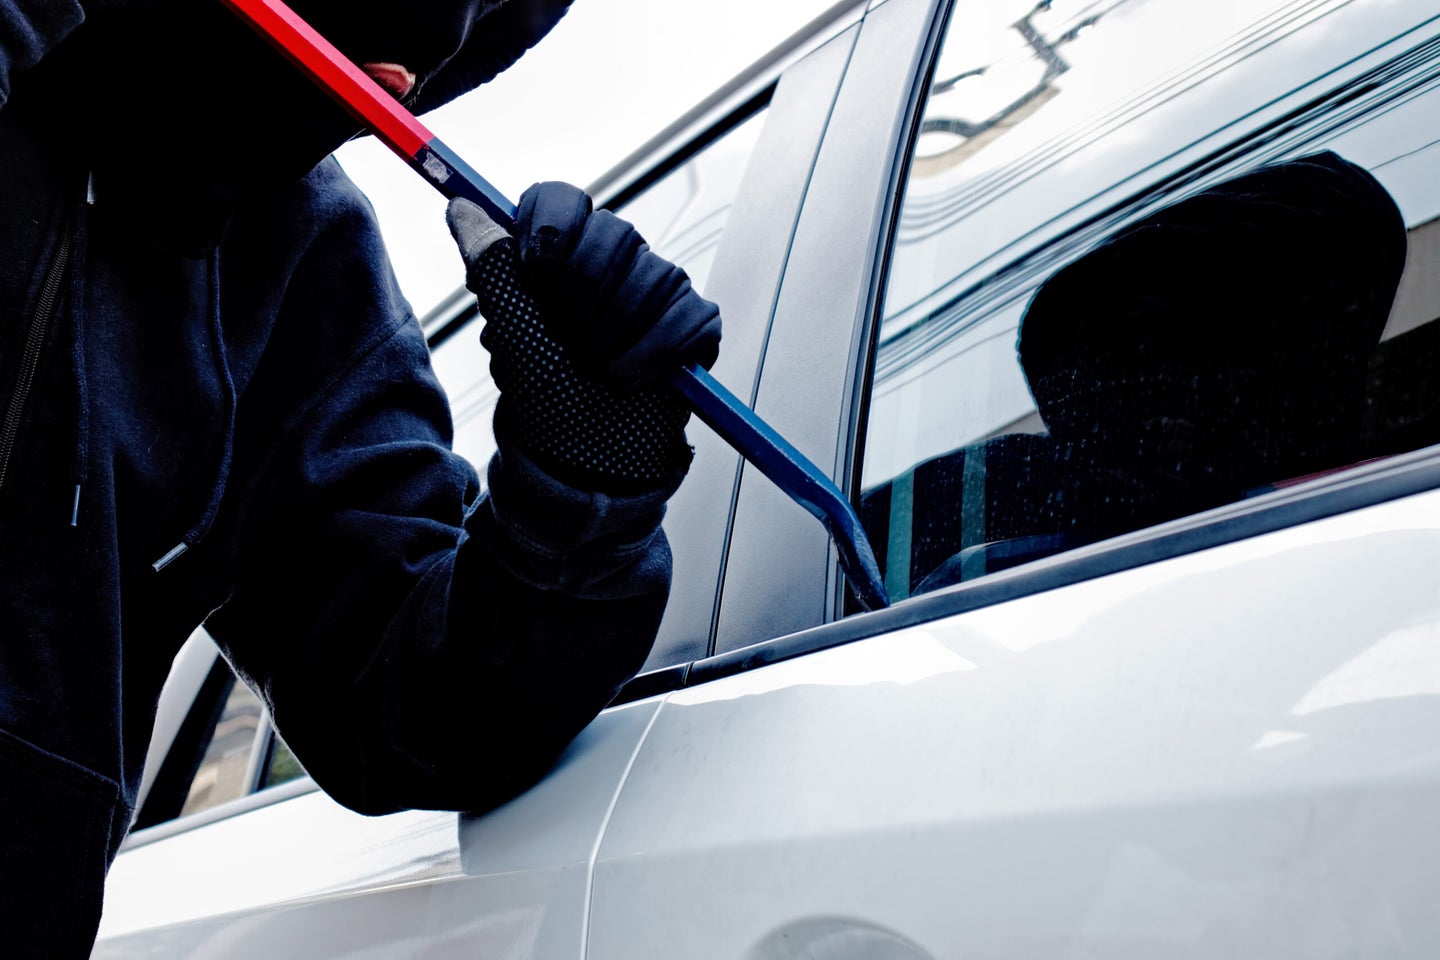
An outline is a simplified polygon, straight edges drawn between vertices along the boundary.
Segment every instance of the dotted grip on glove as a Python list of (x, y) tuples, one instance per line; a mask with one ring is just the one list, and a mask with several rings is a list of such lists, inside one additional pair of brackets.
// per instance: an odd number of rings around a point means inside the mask
[(549, 335), (536, 303), (519, 283), (515, 243), (509, 238), (492, 243), (471, 266), (470, 279), (485, 321), (479, 340), (491, 355), (490, 369), (500, 393), (495, 415), (496, 432), (507, 434), (558, 480), (578, 488), (623, 495), (653, 490), (687, 468), (693, 454), (683, 435), (690, 411), (678, 394), (663, 384), (622, 395), (578, 371), (562, 345)]

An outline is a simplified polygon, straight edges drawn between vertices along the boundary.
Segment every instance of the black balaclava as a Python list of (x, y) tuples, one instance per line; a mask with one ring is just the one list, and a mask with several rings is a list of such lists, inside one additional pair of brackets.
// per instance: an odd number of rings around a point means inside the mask
[(1259, 168), (1169, 206), (1122, 230), (1044, 282), (1024, 314), (1018, 340), (1019, 360), (1044, 422), (1077, 477), (1089, 472), (1130, 489), (1070, 491), (1071, 499), (1110, 502), (1134, 497), (1138, 514), (1126, 523), (1160, 519), (1139, 514), (1170, 511), (1163, 501), (1172, 496), (1180, 513), (1236, 497), (1245, 488), (1356, 460), (1363, 414), (1366, 365), (1383, 332), (1406, 258), (1406, 233), (1402, 216), (1389, 194), (1366, 170), (1327, 151)]
[[(359, 130), (360, 124), (216, 0), (195, 0), (93, 17), (17, 85), (14, 102), (32, 111), (90, 161), (99, 201), (122, 208), (143, 235), (165, 249), (191, 256), (202, 256), (216, 245), (230, 218), (248, 202), (294, 182)], [(293, 9), (357, 63), (401, 63), (419, 78), (405, 102), (416, 112), (432, 109), (492, 79), (544, 36), (568, 9), (569, 0), (442, 0), (413, 4), (359, 0), (293, 0)]]

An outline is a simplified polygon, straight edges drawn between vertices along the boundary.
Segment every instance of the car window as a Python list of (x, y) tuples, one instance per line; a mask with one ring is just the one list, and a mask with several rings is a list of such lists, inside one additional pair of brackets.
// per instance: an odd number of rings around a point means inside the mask
[[(265, 709), (254, 693), (232, 675), (229, 682), (229, 688), (214, 726), (203, 757), (190, 784), (180, 815), (186, 816), (245, 795), (251, 791), (253, 776), (252, 761), (263, 745), (261, 729)], [(222, 660), (216, 666), (225, 667)]]
[(1190, 4), (1177, 0), (1001, 0), (956, 6), (934, 62), (906, 171), (873, 346), (861, 466), (861, 513), (896, 600), (1440, 440), (1440, 392), (1431, 371), (1440, 355), (1440, 293), (1431, 280), (1440, 186), (1431, 173), (1440, 150), (1440, 38), (1425, 4), (1380, 0)]
[(307, 776), (303, 768), (294, 754), (279, 736), (271, 734), (268, 757), (264, 765), (264, 771), (258, 787), (262, 789), (271, 787)]
[(132, 829), (137, 830), (196, 814), (262, 789), (304, 776), (304, 771), (275, 732), (262, 701), (235, 674), (202, 628), (181, 656), (197, 664), (203, 660), (205, 673), (188, 692), (188, 705), (156, 770)]
[(203, 666), (204, 674), (186, 694), (188, 704), (150, 784), (132, 829), (138, 830), (193, 814), (248, 794), (253, 789), (269, 739), (269, 726), (261, 700), (236, 677), (202, 629), (182, 653), (188, 662)]

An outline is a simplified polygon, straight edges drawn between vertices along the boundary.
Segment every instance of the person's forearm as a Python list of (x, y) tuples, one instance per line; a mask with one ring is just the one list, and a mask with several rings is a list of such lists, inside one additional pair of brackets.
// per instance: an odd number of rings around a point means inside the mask
[(453, 562), (433, 569), (429, 586), (413, 593), (386, 644), (394, 651), (377, 659), (386, 666), (366, 674), (359, 685), (373, 701), (370, 715), (383, 719), (360, 744), (364, 759), (356, 768), (369, 773), (360, 804), (371, 811), (413, 806), (479, 810), (503, 802), (538, 779), (569, 743), (641, 667), (652, 646), (668, 595), (671, 571), (670, 551), (659, 525), (669, 488), (638, 497), (615, 498), (563, 487), (513, 450), (508, 461), (498, 457), (490, 465), (490, 490), (466, 518), (467, 535)]

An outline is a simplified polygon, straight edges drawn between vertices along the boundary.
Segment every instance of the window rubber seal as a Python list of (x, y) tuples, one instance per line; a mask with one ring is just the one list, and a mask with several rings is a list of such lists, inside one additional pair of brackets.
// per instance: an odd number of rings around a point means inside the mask
[(618, 705), (673, 692), (859, 640), (867, 639), (1016, 599), (1420, 494), (1440, 487), (1440, 445), (1390, 457), (1337, 474), (1172, 521), (904, 600), (886, 609), (863, 613), (699, 660), (641, 674), (625, 685), (610, 706)]

